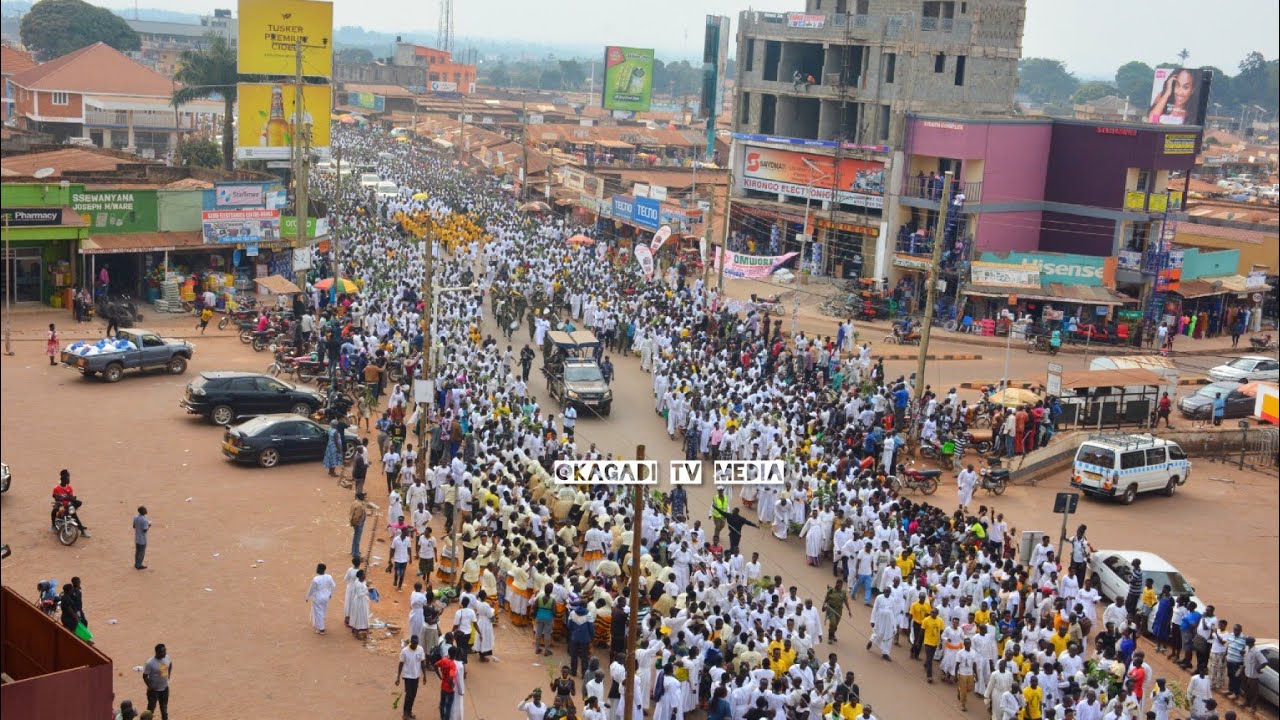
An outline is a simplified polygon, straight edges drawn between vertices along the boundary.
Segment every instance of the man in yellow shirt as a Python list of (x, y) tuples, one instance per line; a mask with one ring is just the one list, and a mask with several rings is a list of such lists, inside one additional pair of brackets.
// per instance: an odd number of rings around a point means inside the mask
[(1064, 624), (1059, 626), (1057, 632), (1050, 636), (1049, 641), (1053, 647), (1055, 656), (1059, 656), (1065, 652), (1070, 643), (1070, 639), (1067, 633), (1068, 629), (1067, 625)]
[(1043, 689), (1039, 687), (1038, 680), (1035, 676), (1031, 676), (1027, 687), (1022, 690), (1024, 702), (1024, 720), (1043, 720), (1043, 706), (1044, 694)]
[(937, 653), (945, 623), (938, 615), (937, 609), (933, 608), (921, 623), (926, 675), (929, 683), (933, 683), (933, 664), (934, 658)]
[(910, 605), (909, 614), (912, 625), (912, 643), (910, 651), (910, 658), (919, 660), (920, 654), (923, 642), (922, 622), (928, 617), (931, 610), (931, 606), (924, 592), (919, 592), (917, 600)]

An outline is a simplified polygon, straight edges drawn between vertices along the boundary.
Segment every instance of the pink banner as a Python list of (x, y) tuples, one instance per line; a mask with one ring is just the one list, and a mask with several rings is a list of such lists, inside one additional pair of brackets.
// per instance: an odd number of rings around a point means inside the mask
[[(798, 254), (793, 252), (778, 256), (755, 256), (727, 251), (727, 262), (725, 266), (724, 274), (728, 277), (748, 278), (757, 279), (767, 278), (774, 270)], [(720, 257), (720, 248), (717, 248), (717, 263)]]

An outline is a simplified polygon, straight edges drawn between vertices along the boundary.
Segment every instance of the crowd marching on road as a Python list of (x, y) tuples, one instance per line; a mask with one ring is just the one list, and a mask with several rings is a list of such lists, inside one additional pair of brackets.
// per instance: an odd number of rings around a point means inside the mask
[[(463, 717), (468, 662), (492, 659), (500, 617), (516, 628), (531, 627), (534, 651), (550, 657), (563, 641), (569, 659), (545, 699), (535, 690), (516, 709), (532, 720), (622, 718), (629, 701), (639, 717), (668, 720), (703, 710), (712, 719), (875, 718), (874, 696), (891, 688), (859, 688), (852, 659), (828, 651), (854, 602), (872, 608), (868, 661), (917, 662), (923, 678), (954, 684), (960, 710), (982, 699), (992, 720), (1134, 720), (1178, 718), (1173, 681), (1155, 677), (1140, 629), (1153, 628), (1154, 651), (1189, 663), (1190, 718), (1219, 717), (1214, 690), (1253, 710), (1262, 655), (1242, 629), (1132, 573), (1135, 584), (1125, 597), (1103, 597), (1086, 572), (1089, 546), (1082, 527), (1065, 561), (1045, 542), (1020, 564), (1004, 517), (972, 504), (975, 475), (960, 473), (961, 506), (948, 509), (913, 500), (893, 481), (913, 423), (927, 439), (972, 419), (967, 403), (927, 387), (916, 405), (914, 377), (890, 379), (847, 321), (830, 337), (786, 336), (765, 314), (733, 304), (702, 280), (674, 267), (649, 279), (609, 236), (586, 248), (565, 243), (568, 236), (594, 231), (522, 211), (493, 178), (472, 174), (448, 157), (364, 128), (340, 127), (333, 140), (349, 162), (372, 164), (401, 189), (400, 197), (376, 201), (355, 184), (318, 176), (312, 189), (330, 202), (339, 255), (322, 258), (285, 334), (326, 361), (332, 385), (358, 388), (357, 423), (373, 434), (357, 451), (353, 469), (352, 562), (339, 587), (321, 564), (308, 592), (316, 632), (323, 633), (330, 595), (342, 592), (344, 624), (360, 637), (370, 628), (369, 534), (385, 532), (394, 589), (410, 583), (408, 629), (396, 676), (408, 718), (427, 674), (439, 677), (441, 720)], [(627, 488), (554, 486), (546, 473), (556, 459), (612, 459), (617, 453), (580, 441), (592, 412), (561, 413), (539, 405), (530, 389), (530, 370), (550, 330), (590, 328), (610, 355), (634, 355), (652, 379), (653, 410), (671, 438), (682, 438), (685, 459), (783, 460), (788, 472), (785, 484), (717, 490), (707, 518), (694, 517), (684, 489), (651, 494), (637, 519)], [(762, 571), (760, 554), (788, 553), (780, 546), (743, 548), (743, 528), (767, 527), (779, 541), (799, 534), (810, 564), (831, 564), (832, 580), (823, 597), (809, 597)], [(1042, 404), (995, 418), (1011, 446), (1045, 441), (1051, 410)], [(629, 611), (641, 614), (635, 697), (626, 697), (626, 627)], [(641, 535), (642, 603), (629, 609), (625, 590), (634, 533)], [(430, 263), (434, 287), (463, 290), (432, 293), (430, 359), (423, 354), (423, 277)], [(429, 367), (435, 395), (420, 409), (405, 385)], [(360, 291), (329, 294), (313, 285), (337, 271)], [(379, 461), (387, 483), (384, 509), (367, 500), (384, 489), (366, 477)], [(490, 314), (502, 338), (484, 332)], [(331, 432), (342, 443), (344, 419)]]

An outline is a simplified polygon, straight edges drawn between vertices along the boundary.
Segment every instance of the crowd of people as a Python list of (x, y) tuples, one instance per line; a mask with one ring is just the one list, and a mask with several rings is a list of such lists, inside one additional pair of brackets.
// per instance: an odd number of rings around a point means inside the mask
[[(534, 651), (550, 657), (563, 641), (569, 661), (549, 688), (550, 702), (533, 692), (517, 708), (531, 718), (622, 718), (628, 701), (646, 718), (670, 720), (702, 708), (713, 719), (874, 718), (873, 698), (857, 684), (853, 660), (830, 651), (853, 601), (871, 606), (870, 658), (918, 660), (926, 680), (954, 683), (960, 708), (981, 696), (993, 720), (1140, 720), (1179, 717), (1171, 684), (1156, 676), (1137, 644), (1150, 615), (1160, 651), (1190, 619), (1195, 673), (1187, 687), (1193, 719), (1219, 718), (1211, 690), (1228, 689), (1251, 709), (1257, 698), (1258, 652), (1250, 640), (1187, 600), (1141, 584), (1125, 598), (1103, 598), (1085, 570), (1083, 531), (1066, 563), (1045, 543), (1020, 563), (1003, 517), (971, 503), (973, 484), (953, 511), (913, 500), (891, 482), (913, 424), (929, 434), (969, 418), (967, 403), (906, 378), (890, 379), (847, 320), (829, 337), (786, 336), (757, 309), (738, 310), (700, 279), (673, 269), (648, 279), (609, 236), (586, 248), (565, 244), (570, 235), (595, 231), (520, 211), (493, 179), (472, 174), (445, 155), (385, 140), (370, 129), (339, 128), (334, 136), (347, 158), (371, 163), (405, 190), (400, 198), (374, 203), (355, 187), (320, 178), (315, 189), (330, 201), (340, 255), (329, 262), (362, 289), (344, 304), (316, 291), (312, 336), (334, 369), (388, 397), (373, 440), (356, 450), (352, 564), (342, 582), (344, 622), (358, 636), (370, 628), (370, 552), (362, 547), (366, 525), (385, 533), (394, 587), (413, 586), (397, 681), (405, 686), (403, 714), (412, 718), (419, 684), (428, 672), (441, 677), (441, 719), (462, 717), (467, 662), (490, 660), (498, 626), (531, 627)], [(540, 404), (529, 390), (529, 374), (546, 331), (570, 326), (594, 330), (606, 353), (636, 355), (652, 380), (655, 416), (689, 459), (781, 460), (788, 470), (785, 483), (730, 492), (720, 485), (704, 519), (681, 488), (649, 496), (638, 518), (626, 488), (556, 486), (548, 473), (555, 460), (614, 457), (574, 433), (574, 419)], [(760, 553), (788, 552), (779, 546), (743, 548), (743, 527), (767, 525), (778, 540), (800, 535), (810, 564), (831, 564), (832, 580), (823, 597), (808, 597), (762, 570)], [(406, 389), (364, 370), (400, 364), (408, 378), (429, 370), (436, 394), (419, 410)], [(641, 616), (635, 692), (627, 698), (625, 627), (631, 611)], [(640, 539), (642, 606), (628, 608), (626, 585), (635, 533)], [(324, 608), (339, 588), (320, 567), (307, 598), (322, 605), (313, 622), (324, 633)], [(379, 460), (387, 482), (385, 511), (368, 503), (367, 473)], [(431, 342), (424, 356), (422, 277), (428, 265), (437, 289), (430, 300)], [(1010, 413), (1010, 445), (1022, 442), (1020, 413)], [(485, 331), (487, 313), (499, 320), (501, 341)], [(414, 449), (417, 431), (431, 439)]]

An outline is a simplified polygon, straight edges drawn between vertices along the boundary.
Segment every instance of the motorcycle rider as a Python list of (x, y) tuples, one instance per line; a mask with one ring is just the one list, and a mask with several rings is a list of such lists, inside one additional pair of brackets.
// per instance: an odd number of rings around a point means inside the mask
[[(78, 509), (82, 506), (82, 501), (78, 500), (70, 483), (70, 474), (68, 469), (61, 469), (59, 484), (53, 489), (52, 494), (54, 505), (51, 511), (51, 529), (56, 532), (56, 520), (60, 511), (64, 513), (69, 506)], [(78, 514), (73, 518), (82, 535), (87, 538), (91, 537), (86, 526), (85, 528)]]

